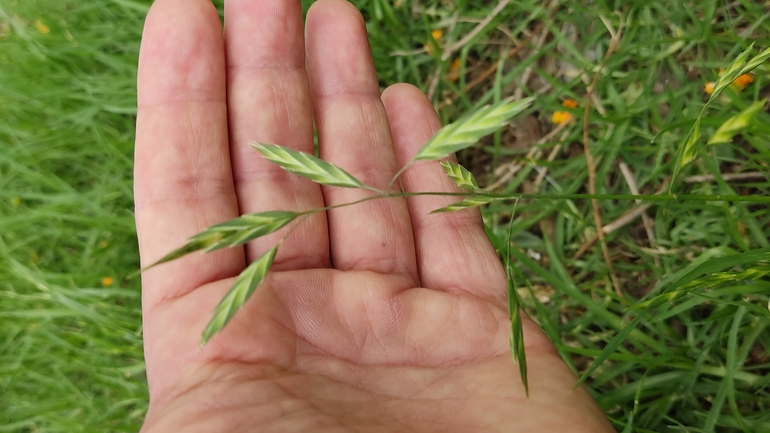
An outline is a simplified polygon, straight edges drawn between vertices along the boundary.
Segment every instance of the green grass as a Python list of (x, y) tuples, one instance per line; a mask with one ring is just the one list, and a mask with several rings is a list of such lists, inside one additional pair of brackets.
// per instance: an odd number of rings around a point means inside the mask
[[(126, 278), (139, 267), (132, 213), (131, 181), (136, 63), (143, 19), (149, 0), (0, 0), (0, 432), (72, 432), (137, 431), (148, 403), (142, 357), (138, 280)], [(590, 82), (610, 45), (610, 34), (598, 16), (603, 15), (615, 30), (625, 24), (620, 44), (607, 61), (594, 91), (604, 114), (592, 107), (589, 132), (591, 150), (596, 160), (596, 191), (601, 194), (630, 194), (619, 168), (621, 161), (629, 166), (643, 195), (666, 188), (680, 144), (707, 99), (702, 87), (753, 41), (760, 50), (770, 46), (770, 13), (761, 1), (515, 1), (472, 40), (443, 62), (440, 51), (470, 32), (492, 9), (495, 3), (420, 1), (417, 15), (412, 1), (355, 1), (364, 13), (382, 86), (406, 80), (428, 91), (437, 75), (433, 95), (443, 121), (448, 122), (477, 107), (515, 94), (522, 75), (531, 75), (520, 94), (538, 98), (523, 120), (459, 156), (483, 186), (496, 181), (495, 169), (521, 161), (524, 165), (497, 191), (505, 193), (568, 194), (589, 192), (582, 140), (586, 84), (579, 74), (586, 71)], [(768, 329), (770, 212), (766, 204), (711, 201), (657, 202), (646, 212), (654, 222), (655, 244), (651, 244), (639, 219), (606, 236), (623, 297), (615, 292), (599, 244), (574, 258), (583, 243), (597, 232), (588, 200), (520, 199), (512, 224), (515, 262), (523, 305), (555, 341), (562, 355), (581, 374), (598, 358), (604, 360), (585, 381), (619, 431), (660, 432), (770, 431), (770, 333)], [(724, 180), (725, 173), (768, 172), (770, 157), (770, 116), (762, 111), (730, 145), (703, 145), (723, 122), (768, 95), (768, 64), (755, 71), (755, 82), (742, 91), (727, 91), (704, 114), (698, 158), (683, 170), (674, 192), (681, 194), (768, 196), (769, 176), (737, 182)], [(512, 203), (493, 203), (484, 210), (489, 234), (502, 253), (505, 249)], [(553, 129), (551, 115), (568, 96), (582, 104), (571, 112), (576, 121), (548, 140), (540, 140)], [(602, 221), (607, 225), (635, 205), (628, 200), (599, 200)], [(712, 174), (717, 181), (683, 182), (690, 176)], [(451, 79), (451, 64), (459, 57), (459, 78)], [(543, 150), (529, 161), (523, 158), (534, 145)], [(36, 19), (50, 27), (47, 35), (36, 30)], [(431, 30), (441, 28), (444, 36), (431, 43)], [(529, 47), (505, 57), (518, 43)], [(558, 144), (561, 150), (550, 161), (546, 158)], [(433, 54), (419, 52), (427, 43)], [(103, 277), (115, 279), (105, 287)]]

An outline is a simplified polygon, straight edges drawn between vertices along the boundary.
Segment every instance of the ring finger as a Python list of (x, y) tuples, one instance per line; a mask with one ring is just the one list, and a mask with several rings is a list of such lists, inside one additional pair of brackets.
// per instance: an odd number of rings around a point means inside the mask
[[(233, 172), (241, 214), (277, 210), (303, 211), (324, 206), (323, 197), (319, 186), (305, 179), (288, 173), (264, 159), (249, 143), (254, 142), (277, 144), (313, 154), (313, 135), (312, 108), (305, 65), (303, 26), (301, 4), (299, 0), (228, 0), (225, 4), (228, 99), (229, 123)], [(283, 243), (273, 264), (273, 270), (288, 270), (325, 267), (329, 264), (329, 246), (325, 214), (321, 212), (310, 217)], [(253, 260), (273, 245), (284, 233), (277, 233), (250, 243), (246, 248), (247, 260)]]

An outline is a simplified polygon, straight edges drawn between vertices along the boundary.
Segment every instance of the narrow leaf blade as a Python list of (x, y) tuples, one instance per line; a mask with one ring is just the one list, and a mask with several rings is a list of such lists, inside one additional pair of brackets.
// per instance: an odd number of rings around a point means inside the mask
[(444, 161), (440, 163), (449, 178), (460, 188), (471, 191), (479, 189), (478, 185), (473, 174), (464, 167), (456, 163), (448, 161)]
[(573, 389), (577, 388), (580, 385), (605, 361), (612, 355), (619, 346), (625, 342), (634, 330), (641, 319), (637, 317), (622, 328), (607, 344), (594, 361), (580, 377)]
[(505, 126), (511, 118), (524, 110), (532, 104), (535, 98), (526, 98), (515, 102), (509, 98), (497, 104), (483, 107), (475, 112), (443, 128), (420, 149), (414, 159), (419, 160), (435, 160), (443, 158), (450, 154), (471, 146), (477, 143), (479, 139)]
[[(692, 287), (691, 284), (697, 285), (695, 281), (705, 276), (714, 275), (736, 266), (740, 266), (759, 262), (770, 261), (770, 248), (763, 248), (726, 256), (720, 256), (706, 261), (670, 283), (660, 294), (653, 298), (644, 301), (637, 304), (633, 308), (643, 309), (652, 308), (669, 299), (675, 299), (677, 295), (674, 293), (682, 288)], [(743, 277), (750, 279), (748, 274)]]
[(326, 162), (312, 155), (290, 149), (279, 145), (258, 143), (253, 143), (252, 146), (263, 154), (266, 159), (274, 163), (287, 171), (310, 179), (319, 184), (350, 188), (361, 188), (365, 187), (363, 183), (341, 168), (337, 166)]
[(741, 272), (722, 272), (710, 273), (705, 276), (694, 280), (688, 283), (667, 291), (648, 300), (637, 303), (633, 308), (638, 309), (650, 309), (665, 304), (670, 305), (681, 298), (687, 295), (698, 291), (704, 288), (713, 288), (728, 282), (739, 282), (752, 281), (766, 278), (770, 273), (770, 266), (765, 265), (753, 267)]
[(226, 326), (236, 313), (246, 302), (265, 278), (268, 272), (278, 250), (279, 244), (272, 248), (257, 259), (242, 272), (232, 287), (216, 307), (212, 318), (206, 327), (202, 335), (200, 346), (204, 346), (213, 336), (219, 332)]
[(484, 197), (470, 197), (461, 201), (447, 206), (442, 208), (437, 209), (431, 212), (431, 214), (449, 212), (457, 211), (480, 206), (487, 204), (495, 200), (494, 198)]

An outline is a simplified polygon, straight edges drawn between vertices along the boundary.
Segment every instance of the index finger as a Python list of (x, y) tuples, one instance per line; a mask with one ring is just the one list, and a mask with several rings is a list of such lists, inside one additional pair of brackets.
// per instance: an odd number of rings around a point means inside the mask
[[(138, 108), (135, 159), (135, 194), (136, 218), (142, 266), (149, 265), (173, 249), (182, 245), (186, 239), (212, 225), (238, 216), (238, 207), (232, 179), (228, 144), (224, 44), (218, 15), (210, 0), (156, 0), (147, 17), (140, 54), (138, 77)], [(243, 249), (235, 248), (206, 255), (194, 254), (145, 272), (143, 276), (143, 306), (147, 323), (155, 306), (167, 300), (180, 297), (206, 283), (238, 274), (244, 267)], [(145, 328), (148, 338), (152, 338), (153, 330)]]

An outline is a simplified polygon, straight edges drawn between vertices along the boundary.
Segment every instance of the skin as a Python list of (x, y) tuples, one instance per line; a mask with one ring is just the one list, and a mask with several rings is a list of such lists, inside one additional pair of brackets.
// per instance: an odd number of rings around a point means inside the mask
[[(213, 310), (241, 270), (284, 235), (284, 231), (246, 245), (205, 255), (194, 254), (148, 271), (142, 276), (145, 350), (151, 405), (142, 432), (609, 432), (614, 430), (585, 389), (571, 390), (576, 379), (539, 328), (526, 318), (524, 326), (531, 395), (527, 399), (509, 351), (505, 274), (475, 210), (429, 216), (429, 212), (453, 201), (446, 197), (377, 200), (320, 214), (305, 221), (282, 245), (268, 277), (225, 330), (199, 350), (199, 338)], [(320, 0), (311, 8), (304, 27), (298, 0), (227, 0), (224, 35), (215, 8), (206, 0), (156, 0), (147, 18), (139, 65), (135, 188), (137, 225), (143, 266), (149, 265), (205, 227), (248, 213), (272, 210), (302, 210), (347, 202), (368, 196), (372, 192), (319, 186), (268, 164), (248, 143), (254, 141), (275, 143), (312, 153), (314, 121), (317, 128), (322, 158), (343, 168), (370, 185), (384, 189), (392, 176), (441, 126), (429, 101), (413, 86), (395, 85), (380, 94), (363, 21), (357, 9), (343, 0)], [(413, 165), (399, 181), (405, 191), (457, 191), (435, 161)]]

